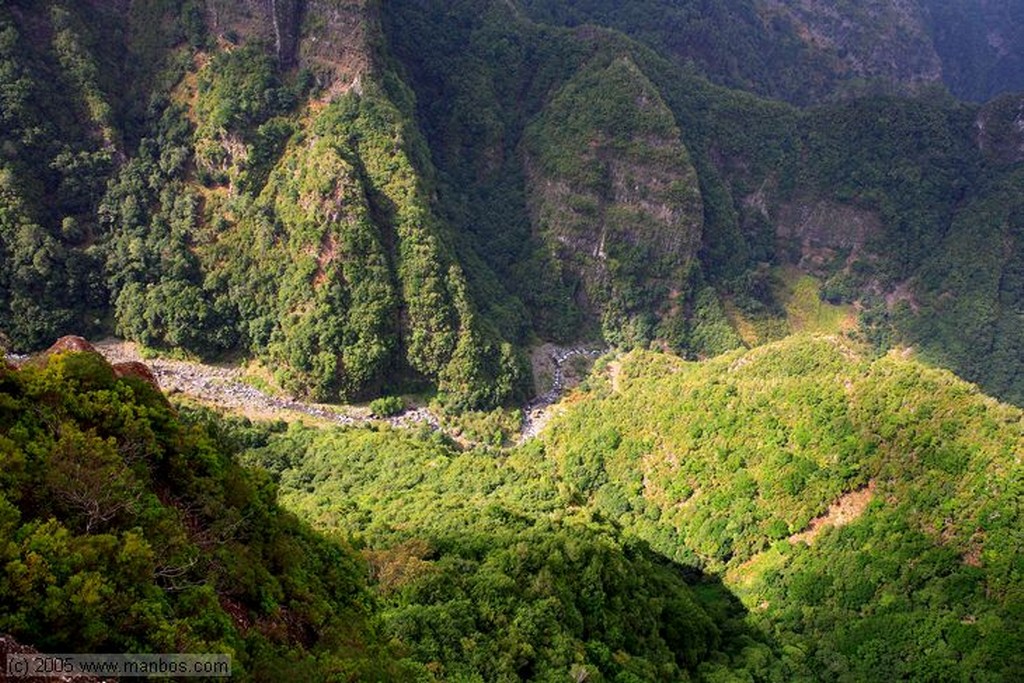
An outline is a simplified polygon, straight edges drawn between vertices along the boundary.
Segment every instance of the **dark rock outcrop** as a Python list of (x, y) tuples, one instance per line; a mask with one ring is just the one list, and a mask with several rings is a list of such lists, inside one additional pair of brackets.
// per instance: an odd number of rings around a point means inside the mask
[(285, 68), (289, 68), (294, 65), (297, 55), (297, 49), (301, 24), (301, 17), (302, 5), (300, 0), (270, 0), (275, 39), (275, 48), (279, 62)]
[(137, 361), (128, 361), (122, 362), (114, 363), (112, 367), (117, 377), (122, 378), (133, 377), (144, 381), (158, 391), (160, 390), (160, 386), (156, 377), (152, 370), (145, 364)]
[(979, 148), (990, 161), (1001, 164), (1013, 164), (1024, 160), (1024, 98), (1019, 94), (1008, 94), (994, 99), (983, 106), (979, 111), (975, 120), (976, 141)]
[(323, 88), (327, 99), (358, 84), (362, 75), (367, 72), (373, 61), (372, 35), (380, 31), (375, 6), (365, 0), (206, 0), (206, 23), (213, 34), (228, 42), (259, 42), (272, 46), (281, 65), (287, 69), (295, 67), (309, 69)]

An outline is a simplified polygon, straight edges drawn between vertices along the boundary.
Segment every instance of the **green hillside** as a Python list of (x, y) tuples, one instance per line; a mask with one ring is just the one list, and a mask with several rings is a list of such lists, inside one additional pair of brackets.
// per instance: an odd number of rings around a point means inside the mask
[[(901, 54), (899, 36), (875, 29), (883, 24), (946, 53), (953, 16), (927, 4), (845, 11), (858, 28), (840, 41), (827, 7), (759, 3), (584, 3), (312, 1), (275, 4), (145, 0), (123, 13), (117, 3), (12, 2), (0, 6), (0, 117), (0, 333), (14, 351), (39, 350), (63, 334), (115, 334), (157, 349), (269, 366), (280, 389), (315, 400), (351, 402), (397, 393), (433, 393), (453, 411), (520, 403), (533, 392), (525, 351), (538, 342), (602, 342), (624, 349), (654, 345), (694, 359), (780, 336), (791, 330), (772, 272), (793, 267), (822, 281), (822, 299), (859, 308), (865, 333), (880, 349), (904, 342), (1002, 398), (1020, 403), (1024, 392), (1018, 349), (1024, 342), (1016, 269), (1019, 98), (1009, 94), (982, 106), (957, 101)], [(957, 78), (995, 68), (973, 32), (964, 34), (961, 56), (935, 58), (962, 67)], [(1016, 13), (995, 6), (963, 9), (993, 36), (1010, 41)], [(873, 58), (907, 67), (890, 74), (873, 72)], [(861, 38), (878, 34), (879, 45), (869, 56)]]
[(365, 561), (346, 544), (319, 535), (277, 505), (275, 487), (266, 475), (239, 467), (233, 456), (255, 442), (229, 424), (193, 420), (178, 414), (143, 377), (116, 371), (95, 353), (58, 353), (32, 362), (20, 370), (0, 369), (0, 602), (0, 631), (45, 652), (202, 652), (230, 654), (237, 678), (270, 681), (297, 674), (309, 681), (340, 677), (367, 680), (404, 677), (404, 666), (386, 650), (371, 628), (372, 595), (367, 587)]
[(135, 367), (110, 366), (93, 353), (54, 353), (2, 371), (0, 387), (1, 632), (45, 651), (202, 651), (231, 653), (239, 677), (268, 681), (300, 671), (306, 680), (757, 680), (1014, 680), (1021, 669), (1024, 581), (1020, 511), (1024, 416), (949, 374), (920, 363), (903, 351), (875, 357), (844, 337), (802, 335), (697, 363), (645, 350), (609, 359), (565, 402), (542, 437), (511, 449), (463, 448), (436, 432), (380, 427), (327, 428), (258, 424), (181, 405), (174, 410)]
[[(326, 432), (262, 425), (168, 404), (136, 368), (112, 367), (95, 353), (57, 352), (0, 373), (0, 632), (47, 652), (205, 652), (230, 654), (237, 680), (560, 680), (569, 675), (595, 680), (685, 680), (705, 668), (738, 668), (749, 650), (770, 656), (762, 638), (742, 621), (742, 608), (718, 581), (672, 565), (638, 540), (622, 538), (615, 528), (578, 518), (556, 519), (483, 499), (501, 480), (493, 453), (459, 454), (449, 442), (424, 434), (359, 430)], [(277, 505), (278, 488), (292, 501), (296, 484), (330, 501), (329, 517), (313, 514), (319, 533)], [(481, 475), (473, 498), (456, 477)], [(258, 462), (272, 471), (242, 467)]]
[[(728, 610), (707, 612), (724, 635), (723, 653), (697, 667), (697, 679), (716, 680), (1014, 680), (1021, 669), (1022, 584), (1020, 503), (1024, 494), (1019, 458), (1024, 442), (1022, 412), (984, 397), (976, 388), (898, 353), (873, 358), (841, 338), (803, 336), (696, 364), (646, 351), (612, 361), (567, 402), (546, 435), (510, 451), (462, 450), (434, 436), (388, 431), (322, 431), (293, 427), (243, 456), (243, 462), (267, 468), (280, 486), (282, 503), (319, 529), (353, 533), (368, 547), (386, 603), (382, 624), (410, 647), (420, 661), (438, 659), (450, 673), (475, 670), (465, 637), (481, 648), (501, 636), (507, 651), (523, 652), (533, 681), (555, 660), (526, 635), (553, 632), (525, 629), (526, 604), (549, 576), (578, 576), (572, 565), (536, 564), (533, 553), (585, 528), (626, 548), (647, 547), (682, 572), (703, 572), (722, 579), (697, 591)], [(576, 645), (582, 663), (617, 681), (595, 647)], [(464, 573), (423, 594), (430, 572), (438, 580), (458, 556)], [(459, 596), (472, 596), (474, 623), (457, 621)], [(506, 582), (503, 602), (479, 583), (493, 579)], [(575, 622), (578, 602), (562, 616), (561, 627)], [(423, 613), (411, 606), (426, 598), (437, 611)], [(605, 645), (631, 650), (604, 630)], [(454, 625), (438, 633), (440, 613)], [(415, 629), (402, 619), (411, 611), (418, 616)], [(477, 667), (484, 681), (502, 677)], [(648, 668), (638, 680), (657, 680)], [(512, 542), (512, 528), (526, 535)], [(543, 550), (560, 558), (567, 550)]]
[[(94, 353), (51, 352), (0, 364), (0, 637), (46, 652), (229, 652), (240, 680), (383, 681), (1015, 681), (1024, 676), (1024, 469), (1024, 348), (1023, 131), (1024, 15), (1014, 2), (723, 0), (387, 0), (0, 0), (0, 352), (33, 355), (63, 335), (116, 336), (151, 352), (230, 366), (192, 379), (245, 377), (274, 395), (265, 402), (360, 425), (257, 424), (158, 393), (144, 367), (108, 364)], [(421, 429), (370, 421), (415, 405)], [(563, 395), (599, 347), (605, 355), (578, 389)], [(307, 402), (370, 404), (336, 410)], [(525, 413), (524, 440), (510, 446)]]

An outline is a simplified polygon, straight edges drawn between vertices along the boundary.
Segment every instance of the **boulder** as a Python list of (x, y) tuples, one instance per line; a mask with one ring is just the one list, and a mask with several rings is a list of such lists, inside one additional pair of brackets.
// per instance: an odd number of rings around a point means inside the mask
[(72, 335), (68, 335), (60, 338), (41, 355), (48, 356), (56, 353), (67, 352), (87, 352), (98, 353), (95, 347), (85, 339), (81, 337)]
[(115, 362), (112, 366), (117, 377), (122, 378), (133, 377), (144, 381), (158, 391), (161, 390), (158, 381), (155, 375), (149, 367), (143, 363), (136, 361)]

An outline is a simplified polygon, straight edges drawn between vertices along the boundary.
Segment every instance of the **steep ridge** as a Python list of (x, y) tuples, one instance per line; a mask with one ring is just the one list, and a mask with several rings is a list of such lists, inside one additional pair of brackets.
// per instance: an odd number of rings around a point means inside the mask
[[(659, 345), (689, 357), (705, 357), (787, 332), (775, 271), (793, 264), (822, 280), (827, 301), (860, 307), (866, 335), (881, 348), (903, 341), (1010, 401), (1024, 396), (1019, 354), (1024, 324), (1015, 311), (1017, 108), (1011, 95), (978, 109), (932, 91), (908, 98), (865, 89), (805, 110), (712, 85), (648, 32), (651, 16), (692, 27), (722, 18), (720, 5), (610, 9), (599, 2), (578, 4), (570, 17), (540, 3), (338, 2), (43, 3), (11, 2), (2, 8), (5, 90), (0, 225), (0, 329), (16, 351), (37, 350), (62, 333), (117, 334), (147, 345), (203, 355), (246, 354), (272, 365), (288, 390), (314, 400), (360, 400), (391, 393), (435, 391), (455, 410), (519, 403), (532, 392), (523, 349), (535, 342)], [(813, 3), (775, 3), (781, 50), (764, 63), (803, 64), (784, 44), (793, 22), (806, 22), (809, 34), (856, 42), (889, 15), (913, 36), (934, 18), (914, 3), (838, 11)], [(892, 52), (889, 32), (872, 58), (925, 73)], [(753, 6), (743, 6), (742, 32), (766, 26)], [(958, 259), (981, 225), (987, 235), (970, 259)], [(582, 23), (599, 20), (645, 39), (652, 50), (609, 28)], [(958, 328), (973, 331), (969, 344), (956, 337)], [(591, 99), (609, 104), (605, 108), (575, 106)], [(867, 59), (851, 46), (846, 59)]]
[[(688, 282), (701, 240), (703, 211), (697, 177), (672, 116), (656, 89), (627, 55), (607, 64), (591, 63), (555, 94), (541, 116), (528, 128), (525, 140), (528, 202), (532, 206), (533, 222), (547, 249), (556, 256), (568, 288), (576, 290), (582, 309), (601, 321), (604, 339), (616, 344), (631, 345), (661, 338), (676, 348), (685, 348), (685, 317), (681, 290)], [(653, 323), (658, 330), (644, 329)]]
[[(20, 225), (37, 207), (20, 200), (13, 180), (4, 242), (12, 264), (25, 257), (36, 265), (12, 273), (6, 331), (16, 349), (32, 349), (51, 331), (90, 331), (102, 322), (102, 298), (110, 297), (115, 331), (149, 345), (208, 354), (245, 349), (275, 364), (287, 388), (318, 400), (380, 395), (385, 385), (435, 383), (454, 408), (494, 405), (527, 393), (521, 357), (482, 316), (451, 246), (452, 236), (430, 203), (431, 168), (405, 112), (407, 94), (382, 63), (376, 6), (367, 3), (211, 2), (197, 8), (152, 10), (182, 33), (151, 49), (169, 64), (150, 92), (154, 104), (144, 117), (137, 150), (112, 162), (110, 150), (89, 151), (103, 162), (91, 179), (75, 166), (76, 184), (92, 182), (80, 216), (61, 216), (62, 206), (30, 238)], [(88, 26), (112, 8), (103, 3), (67, 9), (57, 3), (50, 7), (4, 9), (12, 35), (69, 17), (71, 37), (93, 40)], [(70, 311), (51, 301), (57, 294), (21, 299), (39, 286), (28, 281), (70, 258), (66, 280), (50, 276), (51, 286), (72, 289)], [(98, 111), (121, 95), (87, 83)], [(132, 22), (154, 18), (129, 13), (127, 33), (141, 41), (148, 36)], [(93, 56), (86, 51), (75, 56), (95, 71)], [(105, 194), (97, 192), (103, 174), (112, 179)], [(73, 321), (83, 308), (92, 316), (87, 323)], [(54, 43), (58, 58), (65, 43)]]
[(643, 0), (624, 5), (606, 0), (584, 0), (569, 4), (550, 0), (519, 0), (526, 14), (537, 21), (573, 27), (592, 23), (617, 29), (665, 54), (680, 64), (693, 64), (716, 83), (802, 104), (869, 91), (909, 93), (943, 85), (959, 98), (978, 102), (1024, 86), (1020, 70), (1023, 15), (1018, 3), (977, 0), (953, 3), (942, 0), (870, 0), (859, 2), (822, 2), (818, 0), (793, 0), (693, 1)]

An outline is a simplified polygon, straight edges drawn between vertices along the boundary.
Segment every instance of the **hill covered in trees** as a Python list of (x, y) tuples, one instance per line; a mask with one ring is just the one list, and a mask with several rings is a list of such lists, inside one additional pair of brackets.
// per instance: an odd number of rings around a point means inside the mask
[[(377, 415), (404, 406), (397, 394), (435, 395), (448, 414), (522, 403), (534, 390), (525, 352), (540, 341), (613, 348), (538, 437), (507, 449), (456, 441), (433, 430), (258, 424), (162, 397), (143, 367), (110, 365), (86, 349), (63, 348), (0, 368), (0, 636), (43, 651), (230, 652), (238, 677), (259, 680), (575, 681), (1016, 680), (1023, 670), (1022, 412), (1006, 402), (1024, 402), (1020, 111), (1020, 12), (1009, 2), (605, 2), (374, 0), (9, 0), (0, 4), (0, 348), (36, 352), (61, 334), (114, 334), (164, 352), (251, 364), (261, 381), (312, 401), (377, 401)], [(466, 414), (489, 429), (511, 416)]]
[(327, 674), (364, 679), (403, 677), (401, 666), (392, 662), (370, 628), (369, 595), (363, 562), (349, 546), (324, 538), (277, 505), (274, 484), (263, 474), (240, 467), (232, 457), (246, 445), (243, 435), (227, 426), (183, 419), (144, 377), (132, 368), (113, 368), (96, 353), (58, 352), (31, 361), (20, 369), (0, 368), (0, 614), (0, 631), (44, 652), (217, 652), (232, 655), (233, 672), (242, 678), (272, 680), (296, 674), (314, 680)]
[[(463, 449), (435, 435), (388, 430), (315, 430), (294, 425), (241, 456), (243, 463), (265, 469), (280, 487), (281, 503), (320, 530), (352, 533), (364, 544), (383, 601), (382, 628), (409, 646), (417, 659), (441, 661), (448, 675), (500, 680), (499, 670), (526, 680), (543, 680), (554, 663), (550, 643), (569, 623), (597, 629), (611, 649), (579, 644), (579, 662), (594, 680), (618, 680), (628, 670), (640, 680), (687, 680), (678, 673), (659, 672), (629, 656), (632, 639), (615, 640), (611, 616), (594, 623), (587, 617), (620, 605), (592, 583), (615, 569), (565, 539), (585, 529), (625, 548), (646, 547), (679, 571), (720, 576), (727, 594), (714, 584), (699, 583), (696, 590), (719, 607), (709, 612), (724, 652), (697, 666), (696, 680), (1014, 680), (1021, 670), (1022, 540), (1020, 529), (1022, 422), (1021, 410), (997, 403), (947, 372), (928, 367), (900, 352), (875, 358), (841, 337), (800, 336), (701, 363), (685, 362), (664, 354), (638, 351), (611, 362), (562, 405), (560, 414), (540, 437), (512, 450)], [(552, 612), (536, 611), (528, 601), (548, 594), (549, 582), (570, 575), (574, 600), (558, 596)], [(489, 648), (497, 642), (525, 668), (516, 669)]]
[[(0, 65), (4, 73), (0, 226), (0, 329), (14, 351), (38, 350), (63, 333), (114, 333), (153, 347), (205, 356), (258, 359), (285, 391), (321, 400), (363, 400), (387, 394), (433, 390), (454, 410), (519, 402), (533, 391), (523, 349), (538, 341), (600, 340), (623, 348), (657, 345), (694, 358), (776, 338), (786, 330), (773, 267), (794, 266), (823, 280), (828, 301), (859, 305), (867, 334), (881, 348), (903, 341), (1005, 399), (1022, 400), (1019, 350), (1024, 330), (1017, 306), (1019, 97), (1007, 94), (982, 106), (956, 101), (920, 68), (881, 48), (873, 58), (906, 67), (906, 73), (840, 67), (851, 60), (869, 65), (861, 39), (892, 18), (883, 7), (835, 9), (858, 29), (839, 36), (826, 8), (810, 4), (631, 3), (628, 9), (603, 3), (279, 2), (12, 2), (0, 7)], [(929, 5), (906, 9), (895, 25), (935, 47), (952, 92), (991, 66), (975, 35), (1002, 36), (1001, 60), (1013, 60), (1014, 10), (990, 4), (968, 12), (978, 26), (953, 47), (949, 26), (962, 20)], [(761, 55), (729, 66), (725, 46)], [(994, 77), (985, 95), (1013, 84)]]
[(437, 432), (375, 426), (321, 429), (294, 424), (261, 424), (167, 401), (137, 365), (111, 366), (93, 352), (57, 350), (0, 373), (1, 520), (3, 527), (0, 633), (44, 651), (177, 651), (230, 653), (239, 678), (268, 681), (302, 672), (303, 680), (893, 680), (1013, 680), (1021, 669), (1023, 576), (1020, 527), (1022, 414), (985, 396), (976, 388), (898, 352), (875, 358), (842, 337), (802, 335), (697, 364), (646, 350), (603, 361), (540, 437), (512, 449), (461, 446)]
[[(553, 519), (447, 494), (443, 527), (424, 529), (417, 509), (405, 533), (383, 533), (395, 513), (384, 503), (359, 525), (326, 527), (319, 533), (277, 503), (281, 468), (308, 460), (302, 449), (339, 446), (358, 466), (347, 475), (367, 486), (370, 476), (400, 465), (407, 489), (414, 485), (423, 457), (457, 458), (452, 445), (435, 437), (361, 429), (324, 433), (327, 442), (313, 443), (310, 433), (278, 425), (257, 425), (195, 409), (172, 407), (137, 366), (110, 366), (95, 352), (57, 350), (0, 373), (0, 633), (45, 652), (205, 652), (229, 654), (238, 680), (458, 680), (557, 679), (572, 675), (597, 680), (682, 680), (708, 665), (716, 670), (741, 667), (741, 654), (752, 647), (767, 651), (762, 638), (742, 621), (742, 609), (721, 583), (663, 560), (641, 541), (622, 538), (613, 527), (572, 519)], [(337, 506), (363, 499), (355, 493), (332, 500)], [(310, 453), (310, 476), (326, 474)], [(244, 467), (258, 460), (275, 472)], [(349, 488), (344, 476), (329, 485)], [(473, 457), (481, 463), (494, 457), (481, 453)]]

